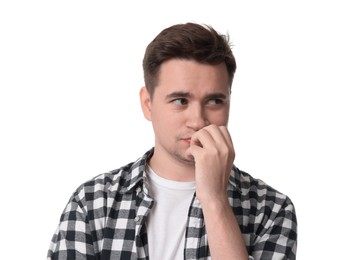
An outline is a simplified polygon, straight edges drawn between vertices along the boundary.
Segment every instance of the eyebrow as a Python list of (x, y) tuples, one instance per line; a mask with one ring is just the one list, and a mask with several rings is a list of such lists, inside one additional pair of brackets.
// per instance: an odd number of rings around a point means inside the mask
[(169, 99), (182, 98), (187, 98), (192, 96), (189, 92), (185, 92), (180, 91), (176, 92), (173, 92), (167, 95), (166, 94), (166, 99), (169, 100)]
[[(188, 92), (179, 91), (177, 92), (173, 92), (167, 95), (166, 96), (166, 100), (169, 100), (177, 98), (188, 98), (192, 97), (192, 94)], [(225, 94), (221, 93), (212, 93), (205, 96), (204, 99), (208, 100), (215, 99), (227, 99), (227, 96)]]
[(227, 96), (225, 94), (221, 93), (211, 93), (213, 94), (208, 94), (206, 97), (207, 100), (216, 99), (227, 99)]

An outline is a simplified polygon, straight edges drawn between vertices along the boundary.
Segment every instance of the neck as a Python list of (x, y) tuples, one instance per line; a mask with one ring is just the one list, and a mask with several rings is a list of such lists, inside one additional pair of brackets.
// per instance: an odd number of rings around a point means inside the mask
[(190, 182), (195, 181), (195, 167), (193, 162), (187, 162), (181, 159), (177, 158), (173, 156), (165, 156), (157, 150), (155, 149), (153, 155), (148, 162), (149, 166), (154, 170), (154, 172), (163, 178), (174, 181), (185, 182)]

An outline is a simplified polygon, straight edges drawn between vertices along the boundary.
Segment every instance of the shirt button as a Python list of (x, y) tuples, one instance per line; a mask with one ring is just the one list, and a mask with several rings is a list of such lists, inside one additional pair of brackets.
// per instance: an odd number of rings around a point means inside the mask
[(136, 216), (134, 220), (135, 222), (139, 222), (140, 220), (140, 216)]

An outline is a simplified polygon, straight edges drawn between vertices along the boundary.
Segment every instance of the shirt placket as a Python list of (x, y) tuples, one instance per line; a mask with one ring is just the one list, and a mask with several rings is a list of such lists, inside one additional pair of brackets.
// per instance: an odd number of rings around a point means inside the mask
[(148, 215), (153, 205), (153, 199), (148, 196), (143, 190), (144, 187), (138, 186), (136, 189), (137, 199), (139, 203), (137, 203), (136, 214), (136, 215), (134, 219), (136, 225), (135, 228), (136, 239), (137, 243), (136, 248), (138, 259), (147, 259), (149, 258), (148, 253), (148, 246), (142, 239), (143, 236), (147, 236), (147, 234), (142, 234), (142, 232), (146, 232), (144, 228), (145, 222)]
[(208, 256), (208, 247), (207, 238), (205, 230), (203, 215), (201, 205), (195, 195), (194, 195), (189, 211), (187, 225), (185, 241), (184, 259), (186, 260), (211, 259)]

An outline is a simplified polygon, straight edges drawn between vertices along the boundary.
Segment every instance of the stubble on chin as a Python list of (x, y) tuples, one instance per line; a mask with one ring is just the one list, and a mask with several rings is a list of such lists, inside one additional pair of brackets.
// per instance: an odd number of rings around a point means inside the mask
[(194, 165), (195, 163), (193, 156), (185, 154), (190, 145), (188, 144), (184, 144), (184, 146), (182, 146), (183, 142), (185, 142), (184, 138), (185, 139), (192, 136), (193, 133), (191, 132), (187, 132), (176, 136), (176, 141), (178, 145), (177, 149), (172, 153), (177, 160), (185, 164), (190, 165)]
[(190, 165), (194, 165), (195, 163), (194, 158), (192, 156), (188, 156), (184, 154), (178, 152), (174, 152), (174, 157), (178, 159), (177, 160), (185, 164)]

